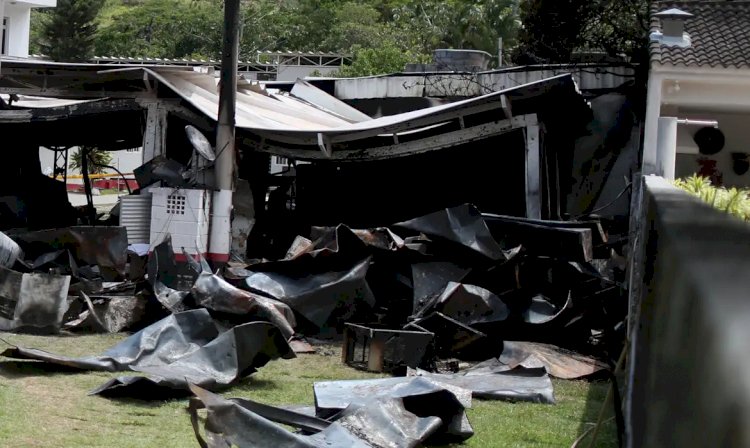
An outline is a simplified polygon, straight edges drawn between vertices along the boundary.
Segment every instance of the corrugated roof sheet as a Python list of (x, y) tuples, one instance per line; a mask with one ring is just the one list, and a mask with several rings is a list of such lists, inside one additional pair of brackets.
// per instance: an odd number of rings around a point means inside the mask
[[(361, 115), (359, 121), (353, 121), (353, 117), (341, 112), (335, 114), (335, 108), (350, 108), (345, 103), (302, 81), (305, 90), (315, 89), (317, 97), (314, 104), (296, 99), (293, 95), (281, 100), (277, 97), (240, 85), (237, 97), (236, 126), (248, 130), (275, 141), (305, 145), (318, 145), (320, 133), (331, 143), (347, 142), (382, 135), (398, 134), (426, 129), (461, 115), (469, 115), (496, 110), (496, 120), (506, 118), (503, 111), (502, 98), (523, 99), (542, 96), (551, 89), (566, 85), (571, 92), (577, 88), (570, 74), (555, 77), (460, 101), (401, 114), (381, 117), (376, 119), (365, 119)], [(219, 98), (217, 78), (203, 73), (142, 68), (213, 120), (217, 119)], [(327, 105), (320, 105), (323, 97)]]
[(656, 1), (652, 3), (652, 13), (651, 28), (652, 32), (659, 31), (661, 27), (660, 20), (653, 14), (675, 8), (692, 14), (695, 16), (686, 20), (685, 31), (690, 35), (691, 45), (685, 48), (664, 45), (659, 42), (651, 42), (650, 46), (652, 63), (666, 65), (693, 67), (750, 68), (750, 1), (736, 0), (736, 1)]

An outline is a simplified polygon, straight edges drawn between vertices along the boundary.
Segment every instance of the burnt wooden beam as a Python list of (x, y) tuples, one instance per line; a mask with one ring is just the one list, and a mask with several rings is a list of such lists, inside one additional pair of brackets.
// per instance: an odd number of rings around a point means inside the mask
[(118, 100), (107, 100), (87, 102), (64, 106), (47, 108), (16, 109), (4, 110), (0, 110), (0, 123), (27, 123), (64, 120), (79, 117), (113, 112), (142, 110), (141, 106), (133, 100), (127, 99), (120, 99)]
[(483, 213), (482, 215), (486, 222), (497, 222), (501, 223), (506, 222), (525, 224), (534, 224), (541, 225), (553, 228), (568, 229), (589, 229), (592, 233), (592, 241), (594, 245), (600, 245), (608, 242), (608, 238), (603, 229), (600, 221), (596, 220), (574, 221), (561, 221), (539, 220), (512, 216)]
[(494, 238), (508, 246), (521, 245), (528, 253), (539, 256), (547, 256), (571, 261), (588, 262), (594, 259), (592, 231), (590, 228), (567, 228), (550, 225), (538, 220), (489, 219), (485, 218), (488, 227)]

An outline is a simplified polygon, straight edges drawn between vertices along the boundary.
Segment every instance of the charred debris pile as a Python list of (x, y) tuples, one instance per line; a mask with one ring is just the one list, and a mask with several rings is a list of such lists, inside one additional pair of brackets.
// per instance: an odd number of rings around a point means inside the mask
[[(544, 221), (482, 213), (469, 203), (380, 228), (354, 229), (344, 225), (312, 228), (310, 234), (298, 236), (282, 259), (229, 264), (216, 271), (200, 256), (176, 253), (169, 237), (150, 250), (129, 244), (123, 227), (83, 227), (0, 234), (0, 330), (37, 333), (133, 331), (133, 335), (100, 355), (76, 359), (24, 347), (6, 346), (2, 356), (37, 360), (67, 369), (128, 372), (91, 392), (105, 396), (151, 398), (193, 395), (190, 407), (198, 441), (254, 446), (277, 436), (297, 446), (410, 446), (466, 440), (473, 432), (464, 411), (474, 398), (555, 403), (550, 377), (578, 378), (605, 374), (622, 346), (626, 308), (622, 272), (618, 267), (618, 243), (610, 243), (605, 224), (594, 218), (578, 221)], [(241, 399), (227, 399), (214, 395), (272, 360), (314, 351), (317, 340), (342, 341), (342, 361), (357, 368), (394, 374), (390, 379), (315, 383), (315, 409), (304, 412), (272, 407)], [(207, 408), (203, 432), (197, 415), (200, 408)], [(280, 425), (298, 428), (293, 433)]]

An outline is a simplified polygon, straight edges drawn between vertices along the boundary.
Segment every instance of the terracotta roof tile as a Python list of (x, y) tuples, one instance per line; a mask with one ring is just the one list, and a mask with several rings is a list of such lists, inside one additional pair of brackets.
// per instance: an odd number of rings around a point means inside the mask
[(652, 7), (651, 32), (661, 30), (659, 18), (654, 17), (654, 13), (675, 8), (695, 15), (686, 21), (685, 30), (691, 38), (691, 46), (686, 48), (665, 45), (658, 42), (650, 42), (651, 62), (666, 65), (702, 67), (750, 68), (750, 1), (744, 0), (737, 1), (725, 0), (703, 1), (653, 1)]

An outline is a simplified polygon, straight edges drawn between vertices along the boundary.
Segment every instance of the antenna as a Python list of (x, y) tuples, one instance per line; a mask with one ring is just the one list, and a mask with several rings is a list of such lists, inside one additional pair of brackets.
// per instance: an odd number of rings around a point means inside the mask
[(193, 152), (189, 164), (189, 169), (185, 174), (189, 173), (193, 182), (197, 182), (199, 172), (211, 167), (216, 158), (214, 149), (209, 141), (201, 131), (191, 125), (185, 125), (185, 131), (189, 141), (193, 148)]

